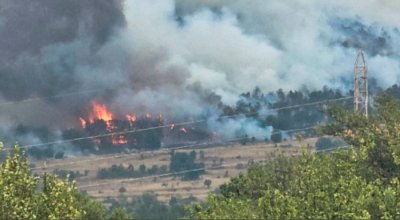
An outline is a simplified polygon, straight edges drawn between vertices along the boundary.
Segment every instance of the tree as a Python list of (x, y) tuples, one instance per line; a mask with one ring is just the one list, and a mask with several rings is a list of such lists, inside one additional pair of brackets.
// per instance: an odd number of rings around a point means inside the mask
[(129, 220), (133, 219), (133, 217), (123, 209), (119, 208), (116, 208), (112, 210), (107, 219), (112, 220)]
[(92, 200), (86, 195), (77, 191), (75, 193), (78, 202), (78, 206), (82, 208), (85, 214), (82, 218), (82, 219), (95, 220), (102, 220), (106, 219), (106, 210), (104, 206), (99, 202)]
[(204, 182), (204, 185), (208, 188), (210, 188), (212, 181), (210, 179), (206, 179)]
[(67, 129), (69, 130), (65, 130), (62, 132), (62, 136), (64, 140), (75, 139), (79, 139), (70, 143), (74, 146), (74, 148), (83, 152), (87, 151), (90, 152), (95, 152), (95, 145), (93, 141), (94, 140), (81, 138), (91, 135), (81, 130), (71, 129)]
[[(84, 212), (78, 205), (77, 199), (74, 195), (76, 188), (74, 183), (71, 184), (46, 174), (43, 177), (43, 187), (41, 191), (37, 191), (39, 178), (31, 176), (29, 169), (29, 165), (24, 154), (18, 146), (15, 146), (12, 152), (7, 157), (5, 161), (1, 164), (0, 173), (0, 219), (61, 219), (76, 219), (84, 216)], [(1, 149), (3, 148), (3, 144), (1, 144)]]
[(192, 151), (188, 154), (184, 152), (178, 152), (173, 151), (171, 152), (170, 169), (171, 171), (176, 172), (191, 170), (194, 170), (190, 172), (185, 172), (182, 179), (185, 180), (194, 180), (199, 178), (204, 172), (204, 164), (202, 163), (195, 163), (196, 156), (196, 152)]
[(339, 107), (334, 106), (327, 111), (335, 121), (321, 130), (327, 134), (338, 136), (344, 139), (345, 142), (359, 150), (361, 161), (368, 169), (369, 173), (365, 173), (365, 177), (370, 179), (383, 178), (387, 182), (393, 177), (400, 177), (400, 142), (398, 141), (400, 138), (400, 106), (397, 100), (384, 93), (375, 98), (375, 107), (371, 115), (367, 118), (360, 114), (347, 111)]
[[(100, 219), (98, 220), (106, 219), (106, 208), (100, 203), (91, 199), (77, 190), (75, 183), (67, 180), (62, 180), (56, 177), (46, 173), (42, 176), (31, 176), (28, 161), (24, 153), (17, 144), (6, 157), (0, 167), (0, 219)], [(111, 215), (113, 219), (133, 219), (129, 215), (125, 215), (120, 211), (115, 211), (115, 215)], [(5, 147), (0, 141), (0, 152)], [(41, 187), (39, 184), (40, 180), (42, 182)], [(126, 218), (124, 216), (130, 217)]]
[(141, 174), (145, 174), (146, 172), (146, 166), (143, 164), (139, 166), (139, 171)]
[(126, 188), (122, 186), (122, 187), (119, 188), (119, 192), (121, 193), (125, 193), (127, 191)]
[(317, 151), (329, 150), (333, 150), (335, 148), (347, 146), (346, 141), (345, 143), (342, 139), (335, 137), (328, 137), (324, 136), (319, 138), (318, 139), (315, 145)]
[(271, 140), (275, 143), (280, 143), (282, 140), (282, 132), (278, 131), (274, 131), (271, 136)]
[(209, 195), (206, 202), (202, 205), (192, 206), (190, 217), (197, 219), (237, 218), (256, 219), (399, 219), (400, 202), (399, 198), (400, 194), (400, 105), (390, 97), (383, 95), (376, 99), (376, 105), (374, 113), (367, 118), (363, 115), (335, 107), (329, 109), (332, 119), (332, 123), (321, 130), (327, 134), (342, 137), (351, 146), (346, 149), (340, 149), (330, 153), (324, 153), (315, 154), (305, 151), (300, 156), (290, 157), (279, 155), (274, 159), (262, 165), (256, 165), (251, 167), (246, 174), (241, 174), (219, 188), (220, 195)]

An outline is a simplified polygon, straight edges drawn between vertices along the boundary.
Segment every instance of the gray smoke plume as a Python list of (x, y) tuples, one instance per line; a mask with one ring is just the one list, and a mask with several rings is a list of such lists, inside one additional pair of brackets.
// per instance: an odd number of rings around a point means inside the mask
[[(393, 0), (374, 0), (362, 2), (353, 0), (321, 1), (284, 0), (278, 1), (254, 0), (250, 1), (240, 0), (235, 1), (219, 0), (210, 1), (162, 0), (72, 0), (68, 1), (40, 0), (31, 1), (13, 0), (0, 0), (0, 102), (89, 90), (100, 91), (59, 99), (47, 99), (40, 102), (1, 106), (0, 120), (4, 126), (14, 126), (19, 123), (39, 124), (61, 129), (79, 125), (78, 117), (83, 114), (92, 100), (97, 100), (106, 104), (118, 114), (150, 112), (156, 114), (161, 113), (171, 121), (198, 115), (219, 115), (218, 111), (213, 106), (219, 102), (231, 105), (238, 101), (238, 94), (251, 90), (257, 86), (266, 92), (280, 89), (298, 89), (306, 86), (311, 89), (321, 89), (324, 85), (345, 90), (351, 88), (351, 83), (353, 63), (356, 53), (355, 49), (361, 47), (367, 52), (370, 76), (377, 78), (380, 86), (388, 86), (399, 81), (400, 76), (399, 47), (400, 2)], [(255, 132), (258, 138), (262, 132), (267, 134), (269, 129), (261, 131), (256, 123), (237, 119), (239, 128)], [(210, 124), (210, 129), (225, 130), (228, 124)], [(228, 121), (230, 128), (237, 126)]]

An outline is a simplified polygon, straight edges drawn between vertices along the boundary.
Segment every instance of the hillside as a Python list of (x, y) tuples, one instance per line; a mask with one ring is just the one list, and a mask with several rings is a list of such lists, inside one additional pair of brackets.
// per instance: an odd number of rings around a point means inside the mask
[[(199, 199), (204, 199), (208, 193), (214, 190), (220, 185), (229, 181), (231, 177), (237, 176), (241, 172), (245, 171), (248, 166), (258, 161), (265, 160), (271, 153), (279, 151), (288, 154), (295, 154), (299, 152), (301, 146), (314, 146), (316, 139), (311, 138), (302, 141), (301, 145), (298, 141), (293, 141), (283, 142), (277, 145), (269, 143), (259, 143), (243, 145), (237, 143), (229, 145), (211, 147), (209, 148), (195, 148), (197, 155), (196, 161), (203, 162), (207, 168), (213, 168), (206, 171), (204, 175), (199, 180), (189, 181), (181, 181), (179, 177), (168, 176), (162, 177), (139, 178), (124, 182), (125, 179), (97, 179), (96, 174), (99, 169), (111, 167), (114, 164), (127, 166), (131, 163), (134, 167), (138, 167), (143, 164), (147, 167), (155, 165), (169, 165), (170, 156), (168, 151), (152, 151), (140, 153), (131, 153), (84, 157), (79, 157), (42, 161), (44, 160), (32, 161), (35, 167), (33, 171), (36, 173), (53, 172), (58, 169), (83, 173), (88, 172), (87, 176), (77, 178), (77, 184), (80, 189), (86, 191), (92, 197), (100, 201), (108, 197), (116, 197), (120, 195), (119, 189), (123, 186), (127, 190), (123, 194), (127, 196), (141, 195), (145, 192), (151, 191), (157, 194), (159, 199), (166, 202), (171, 196), (177, 196), (184, 197), (193, 196)], [(206, 179), (212, 180), (209, 189), (203, 184)], [(189, 152), (194, 148), (188, 149), (176, 150), (179, 152)], [(201, 151), (204, 151), (204, 157), (200, 157)]]

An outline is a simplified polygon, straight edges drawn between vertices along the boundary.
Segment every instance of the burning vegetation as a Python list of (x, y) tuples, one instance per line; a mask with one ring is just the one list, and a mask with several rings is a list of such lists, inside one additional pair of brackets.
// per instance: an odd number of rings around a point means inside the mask
[[(132, 149), (145, 150), (153, 150), (162, 147), (168, 148), (196, 144), (214, 144), (219, 141), (224, 141), (241, 138), (246, 142), (246, 138), (261, 141), (272, 141), (277, 142), (290, 138), (294, 133), (283, 132), (287, 130), (309, 127), (326, 120), (320, 109), (312, 106), (307, 106), (274, 112), (263, 112), (263, 109), (279, 108), (283, 106), (296, 105), (343, 97), (338, 91), (329, 89), (311, 92), (293, 91), (286, 93), (279, 89), (276, 93), (264, 94), (257, 88), (253, 92), (242, 94), (235, 106), (218, 105), (222, 116), (211, 122), (207, 116), (199, 116), (195, 119), (182, 117), (169, 120), (176, 122), (188, 122), (202, 119), (203, 122), (183, 125), (178, 123), (174, 124), (164, 119), (163, 115), (146, 113), (136, 114), (128, 111), (124, 112), (113, 112), (106, 103), (91, 101), (87, 107), (82, 109), (81, 113), (75, 115), (76, 126), (68, 129), (56, 130), (46, 127), (19, 124), (14, 130), (14, 136), (8, 138), (7, 142), (11, 143), (18, 139), (21, 145), (38, 144), (38, 146), (31, 146), (27, 153), (37, 158), (42, 157), (54, 157), (58, 154), (77, 155), (88, 153), (98, 154), (119, 152)], [(303, 137), (308, 137), (314, 135), (312, 130), (300, 132)], [(388, 92), (400, 94), (398, 87), (394, 87)], [(45, 144), (59, 141), (66, 140), (60, 144)], [(273, 136), (268, 128), (273, 126)], [(348, 103), (343, 99), (343, 104)]]
[[(106, 105), (93, 101), (91, 104), (91, 108), (87, 115), (79, 118), (83, 130), (89, 136), (95, 136), (93, 139), (94, 147), (98, 150), (112, 149), (112, 147), (123, 146), (123, 147), (141, 149), (139, 148), (152, 149), (156, 149), (161, 147), (161, 140), (163, 136), (162, 131), (163, 120), (160, 115), (153, 117), (148, 113), (141, 117), (134, 114), (126, 114), (124, 118), (117, 118), (114, 113), (112, 113)], [(151, 127), (161, 127), (158, 129), (142, 130)]]
[[(122, 117), (118, 117), (104, 104), (94, 101), (92, 101), (88, 112), (83, 116), (79, 117), (81, 127), (80, 132), (76, 130), (72, 132), (74, 137), (83, 136), (94, 136), (93, 140), (75, 141), (74, 145), (84, 149), (91, 149), (91, 151), (99, 152), (120, 151), (125, 148), (132, 149), (158, 149), (165, 143), (174, 143), (178, 140), (182, 143), (186, 143), (192, 141), (198, 141), (207, 140), (210, 136), (204, 127), (201, 129), (197, 126), (184, 127), (178, 125), (164, 126), (164, 121), (161, 114), (154, 116), (147, 112), (141, 116), (131, 113), (126, 114)], [(64, 138), (73, 138), (69, 135), (64, 135)], [(163, 139), (166, 133), (168, 138)]]

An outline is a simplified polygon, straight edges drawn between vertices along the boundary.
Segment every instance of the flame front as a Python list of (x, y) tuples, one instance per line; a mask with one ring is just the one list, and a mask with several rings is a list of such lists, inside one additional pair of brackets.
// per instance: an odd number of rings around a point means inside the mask
[(92, 110), (89, 114), (89, 119), (90, 123), (92, 123), (97, 119), (105, 121), (106, 123), (111, 121), (113, 120), (113, 116), (112, 112), (110, 112), (104, 104), (100, 104), (96, 102), (93, 101), (92, 104)]
[[(91, 123), (91, 124), (95, 122), (95, 120), (102, 120), (106, 123), (107, 129), (107, 131), (111, 133), (115, 131), (115, 127), (113, 123), (113, 113), (108, 109), (106, 105), (98, 103), (94, 101), (92, 103), (92, 108), (90, 112), (88, 114), (88, 122), (84, 119), (79, 117), (82, 127), (85, 128), (87, 127), (87, 123)], [(125, 137), (124, 135), (116, 135), (112, 134), (111, 137), (112, 144), (117, 145), (127, 144), (128, 142)], [(127, 115), (127, 119), (132, 123), (132, 122), (136, 121), (136, 116), (134, 115)], [(96, 138), (94, 141), (97, 145), (101, 145), (101, 140)]]
[[(162, 123), (162, 115), (160, 114), (153, 118), (150, 113), (146, 113), (139, 119), (138, 115), (132, 114), (125, 114), (125, 122), (129, 123), (120, 123), (124, 121), (119, 119), (117, 114), (116, 116), (110, 111), (106, 105), (99, 103), (95, 101), (92, 101), (90, 110), (87, 113), (87, 117), (80, 117), (79, 120), (82, 127), (86, 130), (90, 132), (98, 132), (98, 130), (109, 134), (109, 138), (105, 138), (108, 141), (103, 143), (113, 143), (111, 144), (115, 146), (120, 145), (136, 145), (137, 139), (131, 136), (128, 136), (124, 133), (125, 131), (134, 130), (143, 126), (143, 122), (150, 121), (148, 120), (155, 121)], [(99, 147), (103, 142), (103, 139), (99, 138), (94, 138), (94, 143)], [(106, 126), (104, 131), (104, 126), (100, 123), (96, 123), (96, 119), (104, 122)], [(181, 131), (186, 133), (186, 130)]]

